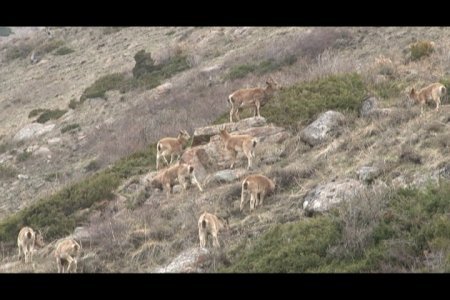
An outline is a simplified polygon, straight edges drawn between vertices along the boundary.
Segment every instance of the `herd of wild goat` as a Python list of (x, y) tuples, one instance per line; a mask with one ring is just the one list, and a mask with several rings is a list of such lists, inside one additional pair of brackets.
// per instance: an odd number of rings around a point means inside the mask
[[(189, 133), (181, 129), (177, 138), (167, 137), (158, 141), (157, 148), (156, 169), (160, 170), (160, 163), (163, 159), (167, 167), (159, 171), (151, 180), (151, 187), (166, 191), (166, 197), (170, 197), (173, 187), (177, 182), (182, 186), (183, 190), (187, 190), (187, 180), (196, 185), (200, 191), (204, 190), (196, 177), (194, 167), (179, 160), (190, 138)], [(230, 123), (233, 119), (240, 120), (239, 113), (243, 108), (254, 108), (254, 116), (260, 116), (260, 110), (280, 87), (274, 79), (269, 77), (264, 88), (252, 88), (240, 89), (229, 95), (228, 102), (231, 106), (230, 115)], [(250, 212), (262, 205), (265, 197), (275, 193), (275, 181), (261, 174), (254, 174), (246, 177), (242, 182), (240, 209), (242, 212), (246, 199), (246, 194), (250, 194)], [(231, 135), (223, 125), (220, 130), (220, 137), (226, 151), (231, 155), (232, 161), (230, 168), (234, 167), (238, 153), (242, 152), (247, 158), (247, 169), (251, 169), (255, 146), (259, 142), (252, 135)], [(204, 211), (198, 219), (198, 227), (200, 247), (206, 247), (208, 235), (213, 237), (212, 243), (214, 247), (220, 247), (218, 233), (223, 229), (228, 229), (228, 219)], [(76, 272), (77, 266), (77, 260), (81, 251), (81, 245), (70, 237), (59, 242), (54, 253), (57, 265), (58, 272)], [(17, 241), (19, 249), (19, 261), (23, 255), (26, 263), (31, 262), (33, 250), (36, 245), (40, 247), (44, 245), (42, 234), (29, 227), (25, 227), (20, 230)], [(421, 116), (423, 112), (423, 108), (427, 101), (431, 100), (435, 102), (437, 112), (439, 108), (441, 99), (447, 92), (445, 87), (439, 83), (434, 83), (416, 92), (413, 87), (408, 96), (421, 106)], [(165, 157), (170, 155), (170, 161)]]

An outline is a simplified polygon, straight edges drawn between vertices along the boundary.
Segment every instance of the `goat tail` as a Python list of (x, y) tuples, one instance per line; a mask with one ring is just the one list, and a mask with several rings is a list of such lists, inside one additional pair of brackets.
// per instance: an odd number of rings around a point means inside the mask
[(230, 106), (231, 104), (231, 107), (234, 103), (233, 97), (234, 96), (230, 95), (227, 100)]
[(28, 231), (27, 234), (27, 238), (30, 239), (32, 238), (32, 235), (30, 231)]
[(206, 228), (206, 220), (202, 220), (202, 228)]
[(253, 139), (252, 140), (252, 147), (254, 148), (257, 144), (258, 142), (256, 138), (255, 138)]
[(157, 147), (157, 151), (160, 152), (162, 147), (161, 146), (161, 145), (158, 141)]
[(245, 190), (248, 188), (248, 181), (246, 180), (245, 179), (242, 185), (242, 189)]

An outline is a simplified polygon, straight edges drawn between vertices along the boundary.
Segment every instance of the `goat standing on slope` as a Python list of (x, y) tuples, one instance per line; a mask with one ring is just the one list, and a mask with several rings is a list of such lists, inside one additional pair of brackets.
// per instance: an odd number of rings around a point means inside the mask
[(199, 236), (200, 242), (200, 248), (206, 248), (207, 239), (208, 235), (212, 235), (213, 239), (213, 246), (217, 248), (221, 246), (218, 239), (218, 232), (223, 229), (229, 229), (228, 218), (220, 218), (215, 215), (211, 214), (205, 211), (200, 217), (198, 221)]
[(58, 273), (64, 273), (64, 265), (67, 263), (66, 273), (74, 272), (75, 273), (77, 269), (77, 260), (81, 252), (81, 246), (73, 239), (66, 239), (60, 242), (59, 242), (56, 248), (55, 252), (56, 264), (57, 262)]
[(250, 169), (252, 166), (252, 160), (255, 156), (254, 153), (254, 149), (257, 143), (257, 139), (249, 135), (230, 135), (225, 128), (222, 129), (220, 129), (220, 136), (224, 144), (225, 148), (231, 155), (233, 160), (230, 169), (234, 167), (238, 151), (242, 151), (245, 155), (247, 157), (248, 163), (247, 169)]
[(433, 100), (436, 104), (436, 111), (439, 111), (440, 104), (441, 102), (441, 98), (447, 94), (447, 91), (444, 85), (440, 83), (435, 83), (423, 88), (417, 92), (416, 92), (414, 88), (413, 87), (409, 95), (411, 99), (415, 100), (415, 101), (421, 105), (421, 116), (423, 113), (423, 108), (428, 100)]
[[(158, 141), (157, 145), (157, 149), (156, 168), (158, 171), (159, 167), (159, 162), (161, 157), (163, 158), (167, 165), (171, 165), (175, 155), (177, 155), (177, 161), (181, 155), (183, 150), (186, 146), (190, 136), (188, 132), (184, 130), (180, 130), (179, 134), (177, 138), (167, 137), (162, 139)], [(167, 162), (166, 155), (170, 155), (170, 162)]]
[(20, 261), (23, 253), (25, 263), (32, 262), (32, 257), (35, 245), (42, 247), (44, 246), (43, 237), (40, 231), (37, 233), (30, 227), (23, 227), (19, 232), (17, 241), (19, 250), (19, 259)]
[(241, 109), (249, 107), (254, 107), (254, 116), (260, 117), (260, 107), (264, 106), (273, 95), (275, 91), (279, 89), (279, 86), (272, 77), (268, 77), (270, 78), (266, 81), (266, 88), (254, 88), (240, 89), (236, 91), (229, 95), (228, 101), (231, 106), (230, 115), (230, 122), (233, 122), (233, 115), (238, 121), (240, 120), (239, 113)]
[(203, 192), (203, 189), (197, 179), (194, 173), (194, 167), (188, 164), (178, 162), (178, 163), (168, 168), (161, 171), (153, 177), (151, 181), (151, 185), (153, 188), (157, 188), (161, 190), (165, 190), (168, 199), (177, 180), (182, 186), (185, 191), (187, 189), (187, 185), (186, 178), (195, 183), (201, 192)]
[(243, 180), (242, 185), (241, 199), (240, 206), (240, 210), (242, 211), (244, 206), (245, 200), (245, 194), (246, 192), (250, 193), (250, 212), (254, 210), (257, 206), (262, 205), (264, 200), (265, 196), (271, 195), (275, 190), (275, 182), (263, 175), (250, 175)]

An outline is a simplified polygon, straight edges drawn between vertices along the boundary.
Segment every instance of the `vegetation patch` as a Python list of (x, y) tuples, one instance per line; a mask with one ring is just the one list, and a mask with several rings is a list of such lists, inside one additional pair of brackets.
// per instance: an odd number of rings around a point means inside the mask
[[(272, 122), (279, 126), (294, 129), (296, 130), (299, 122), (310, 122), (321, 113), (327, 110), (335, 110), (343, 112), (357, 112), (367, 92), (367, 88), (360, 75), (353, 73), (329, 76), (324, 78), (308, 82), (301, 82), (276, 93), (274, 98), (269, 100), (267, 104), (261, 108), (261, 115), (265, 117), (268, 122)], [(229, 113), (224, 113), (221, 117), (213, 123), (217, 124), (228, 122)], [(241, 118), (249, 117), (253, 115), (252, 109), (248, 109), (241, 114)]]
[(66, 55), (71, 53), (75, 51), (75, 50), (72, 49), (68, 47), (64, 46), (59, 48), (55, 51), (55, 53), (53, 54), (58, 55)]
[(71, 124), (67, 125), (62, 128), (61, 129), (61, 133), (77, 131), (80, 131), (81, 129), (80, 125), (76, 123), (75, 124)]
[(135, 55), (136, 64), (132, 71), (133, 77), (127, 79), (124, 73), (117, 73), (104, 76), (97, 80), (89, 87), (84, 91), (79, 101), (83, 103), (86, 99), (99, 97), (105, 99), (105, 93), (110, 90), (119, 90), (123, 93), (136, 89), (151, 89), (161, 84), (162, 80), (169, 78), (175, 74), (189, 68), (188, 60), (186, 56), (176, 56), (172, 58), (160, 65), (154, 65), (153, 59), (151, 57), (150, 53), (146, 53), (143, 49)]
[(410, 46), (410, 57), (412, 61), (416, 61), (428, 56), (430, 56), (434, 51), (434, 46), (432, 42), (428, 41), (418, 41)]
[(113, 74), (106, 75), (96, 80), (92, 85), (85, 89), (83, 93), (80, 98), (80, 102), (84, 102), (87, 98), (95, 98), (99, 97), (104, 99), (106, 91), (113, 90), (117, 90), (121, 88), (125, 81), (125, 74), (121, 73), (115, 73)]
[(254, 246), (245, 253), (231, 266), (222, 270), (228, 272), (268, 272), (272, 273), (305, 272), (313, 272), (322, 265), (328, 263), (327, 254), (327, 250), (330, 244), (335, 243), (340, 237), (338, 225), (326, 217), (318, 217), (300, 222), (277, 225), (256, 242)]
[(224, 267), (221, 271), (232, 272), (398, 272), (408, 270), (414, 270), (424, 272), (450, 272), (450, 200), (450, 183), (446, 181), (438, 186), (430, 186), (423, 190), (415, 189), (405, 189), (377, 194), (372, 193), (355, 200), (345, 208), (333, 210), (330, 214), (300, 221), (276, 226), (254, 242), (252, 247), (240, 247), (233, 255), (234, 263), (229, 267)]
[(263, 61), (257, 64), (245, 64), (232, 67), (229, 72), (225, 76), (224, 80), (233, 80), (245, 77), (248, 73), (253, 73), (261, 76), (267, 73), (273, 72), (283, 67), (284, 66), (291, 65), (296, 62), (297, 58), (295, 55), (290, 55), (286, 57), (279, 61), (271, 58)]

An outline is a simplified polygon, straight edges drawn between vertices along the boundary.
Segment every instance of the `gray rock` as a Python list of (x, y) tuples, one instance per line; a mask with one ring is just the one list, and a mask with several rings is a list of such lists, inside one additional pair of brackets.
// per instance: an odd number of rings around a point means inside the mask
[(315, 146), (320, 144), (330, 139), (333, 135), (339, 131), (345, 120), (345, 116), (339, 112), (331, 111), (327, 111), (319, 116), (317, 120), (316, 120), (301, 131), (300, 135), (301, 139), (307, 143), (311, 146)]
[(373, 112), (374, 110), (378, 109), (378, 99), (375, 97), (370, 97), (365, 100), (364, 100), (360, 109), (360, 116), (362, 117), (366, 117), (370, 116)]
[(379, 168), (371, 166), (363, 166), (358, 170), (356, 171), (359, 180), (369, 183), (373, 181), (375, 179), (380, 175), (380, 171)]
[(203, 272), (205, 263), (209, 261), (209, 250), (204, 248), (195, 247), (187, 250), (183, 252), (170, 263), (165, 267), (160, 267), (153, 271), (156, 273), (199, 273)]
[(261, 117), (255, 117), (253, 118), (249, 118), (243, 119), (238, 122), (215, 125), (208, 126), (195, 129), (193, 139), (192, 146), (196, 146), (202, 144), (208, 143), (210, 137), (214, 135), (218, 135), (220, 128), (225, 126), (228, 132), (241, 131), (254, 127), (265, 126), (267, 123), (265, 118)]
[(331, 208), (345, 200), (349, 200), (363, 190), (364, 186), (359, 181), (352, 179), (346, 179), (338, 181), (335, 182), (331, 182), (318, 186), (308, 193), (303, 203), (303, 208), (306, 212), (311, 213), (323, 212), (327, 211)]
[(46, 125), (38, 123), (32, 123), (27, 125), (17, 132), (13, 138), (14, 141), (20, 141), (27, 140), (31, 138), (36, 137), (51, 131), (55, 126), (55, 124), (50, 124)]

